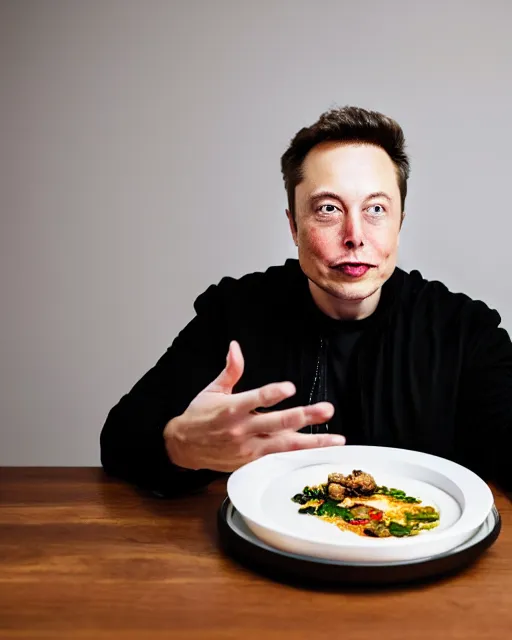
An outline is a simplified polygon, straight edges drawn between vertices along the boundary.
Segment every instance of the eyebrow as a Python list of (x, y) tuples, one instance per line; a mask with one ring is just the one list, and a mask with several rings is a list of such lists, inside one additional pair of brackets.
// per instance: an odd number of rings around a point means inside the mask
[(342, 200), (339, 195), (333, 192), (326, 191), (322, 191), (311, 195), (310, 200), (313, 202), (325, 198), (337, 199), (336, 200), (340, 201)]
[[(343, 202), (343, 199), (339, 195), (334, 192), (326, 191), (322, 191), (312, 195), (309, 199), (313, 202), (325, 198), (331, 198)], [(382, 191), (377, 191), (379, 192), (374, 192), (368, 195), (364, 200), (365, 201), (371, 200), (377, 198), (383, 198), (392, 203), (392, 197)]]
[(376, 192), (372, 193), (365, 198), (365, 201), (377, 198), (383, 198), (389, 201), (390, 202), (392, 202), (392, 198), (389, 195), (382, 191), (378, 191), (380, 192)]

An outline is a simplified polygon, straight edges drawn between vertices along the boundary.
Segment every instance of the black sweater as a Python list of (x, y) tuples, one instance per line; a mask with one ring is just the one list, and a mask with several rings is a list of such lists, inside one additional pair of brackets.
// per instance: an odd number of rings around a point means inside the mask
[[(506, 331), (500, 327), (500, 316), (483, 303), (449, 291), (442, 283), (426, 281), (416, 270), (408, 274), (398, 268), (384, 286), (376, 318), (358, 341), (355, 363), (357, 382), (351, 397), (337, 400), (358, 408), (357, 443), (399, 447), (431, 453), (460, 462), (486, 478), (496, 480), (507, 489), (512, 489), (512, 344)], [(226, 278), (208, 288), (195, 302), (196, 315), (153, 368), (111, 410), (101, 433), (101, 458), (105, 471), (148, 489), (169, 495), (202, 487), (220, 474), (207, 470), (180, 472), (167, 457), (162, 434), (167, 421), (184, 412), (191, 400), (223, 370), (230, 340), (239, 340), (245, 360), (245, 370), (235, 392), (255, 388), (271, 382), (289, 380), (296, 385), (297, 393), (275, 407), (279, 409), (329, 399), (326, 381), (326, 353), (325, 324), (309, 293), (308, 283), (296, 260), (289, 260), (283, 265), (236, 279)]]

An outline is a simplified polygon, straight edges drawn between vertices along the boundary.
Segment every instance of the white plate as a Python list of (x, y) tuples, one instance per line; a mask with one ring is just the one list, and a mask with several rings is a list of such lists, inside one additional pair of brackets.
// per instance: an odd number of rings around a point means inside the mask
[[(403, 562), (446, 552), (468, 540), (484, 522), (492, 508), (493, 497), (490, 489), (476, 474), (458, 464), (432, 455), (400, 449), (351, 445), (268, 455), (233, 472), (228, 481), (228, 494), (232, 503), (256, 536), (271, 546), (295, 554), (348, 562)], [(328, 473), (335, 471), (347, 474), (354, 469), (361, 469), (373, 475), (379, 485), (397, 487), (439, 508), (441, 520), (439, 527), (410, 538), (376, 539), (358, 536), (315, 518), (297, 513), (299, 506), (291, 501), (293, 495), (302, 491), (305, 485), (312, 485), (326, 480)]]

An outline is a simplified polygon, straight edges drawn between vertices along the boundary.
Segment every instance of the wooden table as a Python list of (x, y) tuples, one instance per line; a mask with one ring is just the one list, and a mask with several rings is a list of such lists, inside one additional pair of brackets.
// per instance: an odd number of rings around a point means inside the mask
[(503, 533), (492, 548), (464, 573), (425, 585), (379, 590), (314, 591), (275, 583), (244, 569), (219, 551), (216, 530), (216, 512), (225, 494), (225, 483), (220, 480), (203, 493), (187, 499), (158, 500), (122, 483), (105, 478), (100, 469), (13, 469), (0, 469), (0, 638), (91, 639), (218, 639), (309, 640), (313, 638), (429, 640), (512, 639), (512, 505), (506, 497), (495, 490), (496, 502), (503, 519)]

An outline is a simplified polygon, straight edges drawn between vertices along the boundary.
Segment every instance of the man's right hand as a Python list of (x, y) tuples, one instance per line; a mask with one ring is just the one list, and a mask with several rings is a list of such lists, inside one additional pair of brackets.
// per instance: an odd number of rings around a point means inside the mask
[(308, 425), (321, 424), (329, 420), (335, 411), (332, 404), (324, 402), (313, 405), (263, 413), (255, 412), (258, 407), (270, 407), (293, 395), (296, 387), (290, 382), (272, 383), (254, 390), (233, 394), (233, 388), (240, 379), (244, 369), (244, 360), (239, 344), (233, 341), (229, 348), (226, 366), (220, 375), (193, 400), (183, 414), (171, 420), (165, 427), (164, 436), (167, 451), (172, 462), (181, 467), (191, 469), (208, 469), (225, 472), (230, 472), (251, 461), (270, 453), (345, 444), (345, 437), (333, 434), (303, 434), (296, 432)]

